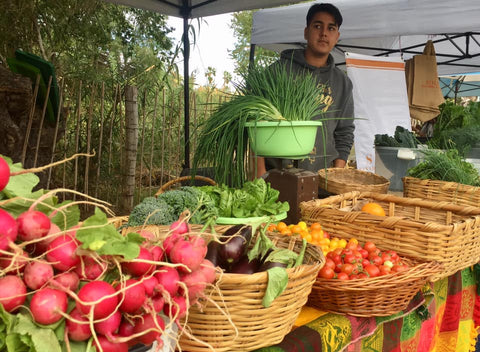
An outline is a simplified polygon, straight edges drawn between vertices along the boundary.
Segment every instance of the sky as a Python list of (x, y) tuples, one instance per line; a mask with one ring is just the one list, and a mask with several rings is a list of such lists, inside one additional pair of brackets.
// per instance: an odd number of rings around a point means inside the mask
[[(200, 23), (200, 29), (199, 31), (196, 18), (192, 22), (195, 27), (197, 37), (197, 41), (195, 47), (191, 48), (189, 66), (190, 64), (190, 72), (195, 70), (196, 74), (196, 81), (203, 85), (208, 82), (204, 74), (207, 68), (210, 66), (216, 69), (216, 86), (220, 88), (223, 84), (223, 72), (226, 71), (233, 75), (234, 65), (233, 61), (229, 57), (228, 49), (233, 50), (235, 40), (233, 34), (233, 30), (229, 27), (232, 13), (219, 15), (203, 17)], [(174, 38), (175, 43), (181, 40), (183, 29), (183, 19), (170, 16), (167, 21), (167, 25), (174, 28), (174, 32), (170, 34), (170, 38)], [(183, 76), (183, 56), (177, 63)], [(193, 38), (190, 38), (191, 43)]]

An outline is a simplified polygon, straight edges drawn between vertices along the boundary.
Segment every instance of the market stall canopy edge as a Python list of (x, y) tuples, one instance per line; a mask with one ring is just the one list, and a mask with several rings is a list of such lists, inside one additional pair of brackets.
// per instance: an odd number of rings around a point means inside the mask
[[(480, 7), (476, 0), (418, 0), (414, 1), (402, 0), (370, 0), (361, 2), (354, 0), (331, 1), (341, 10), (344, 20), (340, 30), (340, 40), (333, 52), (336, 62), (341, 66), (345, 63), (344, 53), (348, 51), (366, 55), (383, 56), (395, 56), (402, 55), (405, 60), (415, 55), (421, 53), (427, 40), (433, 40), (437, 56), (438, 71), (439, 75), (455, 74), (480, 71)], [(278, 51), (294, 47), (304, 47), (303, 31), (305, 26), (305, 16), (312, 3), (303, 3), (279, 8), (258, 10), (253, 17), (251, 44)]]

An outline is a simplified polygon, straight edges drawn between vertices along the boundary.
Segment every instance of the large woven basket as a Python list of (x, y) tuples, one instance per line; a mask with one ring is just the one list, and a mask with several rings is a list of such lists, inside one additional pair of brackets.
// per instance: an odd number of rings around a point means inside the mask
[(429, 199), (429, 200), (450, 202), (461, 205), (480, 207), (480, 187), (478, 187), (451, 182), (426, 179), (427, 180), (411, 177), (402, 177), (404, 188), (404, 197)]
[(413, 297), (422, 288), (432, 275), (439, 273), (441, 269), (441, 265), (435, 262), (423, 262), (402, 258), (402, 261), (410, 265), (409, 269), (405, 271), (382, 276), (364, 279), (346, 280), (327, 279), (317, 278), (309, 298), (308, 305), (326, 311), (363, 317), (376, 316), (388, 316), (397, 313), (406, 308)]
[(340, 194), (358, 190), (382, 193), (387, 193), (389, 188), (390, 182), (385, 177), (369, 172), (356, 169), (344, 168), (329, 168), (327, 169), (321, 169), (318, 171), (319, 177), (319, 187), (320, 187), (333, 194)]
[[(287, 270), (288, 274), (288, 285), (284, 292), (274, 300), (270, 307), (266, 308), (261, 303), (267, 286), (268, 278), (267, 272), (262, 272), (251, 274), (217, 274), (217, 289), (211, 289), (205, 293), (209, 300), (204, 300), (201, 308), (195, 306), (190, 308), (188, 316), (187, 327), (198, 341), (188, 338), (187, 334), (182, 334), (180, 338), (180, 345), (182, 349), (190, 352), (201, 351), (248, 351), (279, 343), (291, 329), (302, 307), (306, 302), (319, 271), (323, 265), (325, 260), (321, 251), (317, 246), (308, 244), (305, 254), (304, 264)], [(292, 249), (298, 253), (301, 247), (301, 241), (291, 236), (268, 234), (277, 247)]]
[[(325, 230), (334, 235), (343, 238), (356, 237), (360, 242), (373, 241), (378, 247), (391, 249), (397, 251), (399, 255), (426, 261), (436, 261), (444, 265), (442, 272), (432, 277), (432, 281), (448, 276), (475, 263), (480, 260), (480, 208), (456, 205), (451, 203), (429, 201), (416, 198), (406, 198), (369, 192), (350, 192), (344, 194), (300, 203), (301, 218), (308, 223), (320, 222)], [(376, 216), (357, 210), (366, 202), (374, 202), (382, 206), (387, 216)]]

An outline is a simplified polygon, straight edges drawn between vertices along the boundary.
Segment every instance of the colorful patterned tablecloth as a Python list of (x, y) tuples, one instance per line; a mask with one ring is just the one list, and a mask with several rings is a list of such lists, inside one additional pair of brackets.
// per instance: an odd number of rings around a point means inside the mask
[(256, 352), (285, 352), (310, 351), (335, 352), (339, 351), (350, 352), (368, 351), (373, 352), (448, 352), (452, 351), (463, 352), (474, 351), (478, 333), (476, 327), (480, 326), (480, 297), (477, 293), (476, 271), (470, 267), (427, 286), (415, 296), (404, 311), (388, 317), (373, 317), (365, 318), (321, 312), (309, 307), (304, 309), (296, 323), (297, 327), (277, 345), (260, 349)]

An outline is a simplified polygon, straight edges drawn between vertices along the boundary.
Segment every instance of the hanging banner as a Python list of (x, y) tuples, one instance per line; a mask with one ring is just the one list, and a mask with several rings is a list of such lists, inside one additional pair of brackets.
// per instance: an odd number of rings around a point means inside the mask
[(353, 84), (353, 91), (355, 115), (355, 134), (354, 145), (357, 165), (357, 169), (373, 172), (375, 171), (375, 157), (374, 138), (375, 134), (387, 134), (393, 136), (396, 126), (401, 126), (411, 131), (411, 126), (407, 92), (405, 76), (405, 65), (401, 57), (377, 57), (345, 52), (347, 69), (347, 74)]

